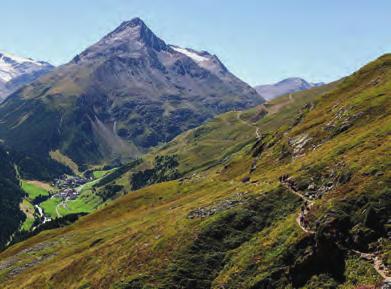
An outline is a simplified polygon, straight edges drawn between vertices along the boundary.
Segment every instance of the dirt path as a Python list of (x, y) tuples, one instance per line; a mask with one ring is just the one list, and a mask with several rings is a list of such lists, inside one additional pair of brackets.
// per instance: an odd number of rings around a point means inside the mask
[(259, 129), (255, 124), (251, 123), (248, 122), (243, 120), (241, 117), (242, 111), (238, 111), (237, 114), (237, 119), (244, 124), (250, 127), (256, 128), (255, 129), (255, 135), (257, 139), (260, 139), (261, 135)]
[(384, 264), (381, 259), (382, 258), (376, 257), (375, 256), (373, 263), (374, 261), (374, 267), (377, 272), (381, 275), (385, 282), (387, 282), (391, 283), (391, 277), (388, 272)]
[[(266, 104), (269, 104), (269, 106), (267, 109), (269, 114), (275, 114), (278, 112), (287, 105), (288, 105), (294, 102), (294, 98), (293, 98), (292, 94), (289, 94), (288, 98), (279, 103), (273, 104), (269, 102)], [(273, 103), (273, 100), (272, 101)]]
[(301, 221), (301, 215), (303, 214), (304, 218), (306, 218), (310, 210), (314, 203), (313, 201), (308, 198), (303, 194), (299, 192), (294, 190), (290, 187), (288, 183), (284, 182), (281, 182), (282, 185), (286, 188), (292, 193), (299, 197), (306, 202), (307, 202), (308, 206), (307, 207), (304, 211), (303, 213), (300, 210), (300, 212), (296, 218), (296, 221), (300, 228), (305, 232), (309, 234), (315, 234), (315, 232), (307, 228)]
[(257, 139), (261, 138), (260, 129), (257, 127), (255, 132)]
[[(303, 194), (298, 192), (294, 190), (285, 182), (281, 182), (288, 190), (302, 199), (308, 204), (303, 212), (301, 210), (300, 212), (296, 219), (296, 221), (300, 228), (305, 232), (309, 234), (314, 234), (315, 232), (309, 229), (301, 222), (301, 218), (303, 215), (304, 219), (306, 219), (308, 212), (309, 214), (310, 209), (313, 205), (313, 201), (312, 201)], [(261, 137), (260, 129), (253, 123), (250, 123), (246, 121), (244, 121), (241, 117), (242, 111), (238, 111), (237, 114), (237, 120), (250, 127), (256, 128), (255, 129), (255, 135), (258, 141)], [(293, 96), (289, 95), (289, 101), (292, 101), (292, 97)]]
[[(297, 224), (298, 224), (303, 231), (309, 234), (315, 234), (315, 232), (309, 229), (307, 229), (301, 221), (301, 214), (299, 214), (296, 219)], [(307, 209), (305, 212), (304, 210), (304, 215), (305, 217), (308, 212)], [(310, 209), (311, 204), (308, 208)]]
[[(375, 254), (367, 253), (359, 252), (361, 251), (351, 250), (362, 258), (372, 262), (374, 268), (383, 279), (384, 282), (391, 282), (391, 278), (386, 267), (382, 261), (380, 257), (376, 256)], [(281, 184), (291, 192), (305, 201), (309, 204), (304, 212), (304, 217), (306, 217), (314, 203), (313, 201), (309, 199), (301, 193), (291, 188), (287, 182), (281, 181)], [(302, 213), (300, 212), (296, 219), (296, 221), (300, 228), (305, 232), (309, 234), (315, 234), (315, 232), (305, 227), (302, 223), (300, 219)]]
[(379, 257), (372, 253), (364, 253), (356, 250), (352, 250), (353, 252), (363, 259), (364, 259), (373, 263), (373, 267), (384, 280), (384, 282), (391, 282), (391, 277), (387, 271), (386, 267), (383, 263), (380, 257)]
[(61, 218), (62, 216), (59, 212), (58, 210), (59, 206), (63, 204), (63, 202), (62, 202), (57, 205), (55, 210), (56, 210), (57, 217)]

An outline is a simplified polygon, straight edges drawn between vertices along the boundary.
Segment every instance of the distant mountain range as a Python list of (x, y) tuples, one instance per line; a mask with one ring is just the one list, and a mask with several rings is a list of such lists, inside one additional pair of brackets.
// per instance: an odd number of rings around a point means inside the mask
[(180, 133), (191, 128), (220, 113), (236, 109), (245, 109), (264, 102), (263, 98), (251, 87), (232, 74), (215, 55), (167, 44), (150, 30), (141, 19), (136, 18), (130, 21), (123, 22), (120, 26), (78, 55), (70, 62), (57, 68), (52, 72), (13, 94), (0, 107), (0, 139), (13, 148), (21, 151), (43, 155), (58, 150), (79, 164), (83, 164), (125, 157), (133, 158), (149, 148), (168, 141)]
[(39, 77), (43, 75), (52, 70), (55, 67), (46, 62), (31, 60), (33, 59), (18, 56), (8, 53), (0, 51), (0, 102), (7, 96), (22, 86), (37, 79)]
[(259, 85), (255, 87), (256, 91), (263, 97), (268, 100), (272, 99), (279, 96), (286, 94), (309, 89), (315, 87), (321, 86), (326, 84), (322, 82), (318, 83), (311, 83), (301, 78), (293, 77), (292, 78), (288, 78), (274, 84)]

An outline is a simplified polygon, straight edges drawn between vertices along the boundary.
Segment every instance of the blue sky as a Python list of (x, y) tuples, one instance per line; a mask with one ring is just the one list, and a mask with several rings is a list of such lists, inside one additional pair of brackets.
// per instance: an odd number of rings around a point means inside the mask
[(252, 85), (274, 82), (290, 76), (299, 76), (311, 81), (331, 81), (351, 73), (366, 63), (387, 52), (391, 52), (391, 1), (385, 0), (264, 0), (187, 0), (68, 0), (64, 1), (44, 0), (2, 0), (0, 14), (0, 49), (24, 56), (45, 60), (57, 65), (65, 62), (112, 30), (122, 22), (137, 16), (141, 17), (154, 32), (169, 43), (196, 49), (204, 49), (217, 55), (233, 73)]

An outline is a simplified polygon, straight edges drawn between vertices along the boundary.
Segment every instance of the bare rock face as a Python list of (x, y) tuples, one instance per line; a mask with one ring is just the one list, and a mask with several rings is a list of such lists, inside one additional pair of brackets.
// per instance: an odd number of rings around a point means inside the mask
[[(202, 52), (167, 44), (150, 30), (141, 19), (136, 18), (122, 24), (95, 44), (79, 54), (69, 63), (58, 68), (51, 74), (33, 83), (10, 97), (0, 108), (0, 138), (14, 147), (23, 150), (27, 147), (34, 152), (46, 155), (48, 151), (59, 149), (78, 163), (83, 163), (110, 158), (133, 157), (153, 146), (169, 141), (181, 132), (197, 126), (206, 120), (220, 113), (236, 109), (245, 109), (264, 102), (263, 98), (257, 94), (255, 90), (232, 74), (215, 56), (203, 51)], [(17, 139), (27, 128), (29, 132), (22, 147)], [(47, 128), (38, 127), (44, 118)], [(4, 111), (12, 112), (4, 117)]]
[(311, 139), (308, 135), (309, 134), (301, 134), (289, 140), (289, 144), (293, 149), (293, 156), (296, 157), (297, 157), (303, 154), (305, 150), (306, 145), (310, 143)]

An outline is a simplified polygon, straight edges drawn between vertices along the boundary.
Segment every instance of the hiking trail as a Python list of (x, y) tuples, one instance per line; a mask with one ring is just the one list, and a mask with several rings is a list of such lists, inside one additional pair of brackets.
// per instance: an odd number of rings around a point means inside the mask
[(310, 210), (314, 203), (314, 202), (304, 195), (304, 194), (294, 190), (287, 180), (281, 180), (280, 183), (292, 193), (299, 197), (303, 200), (308, 204), (303, 212), (301, 210), (300, 212), (296, 218), (296, 221), (300, 228), (306, 233), (311, 234), (315, 234), (315, 231), (312, 230), (305, 226), (306, 225), (301, 222), (301, 217), (302, 215), (304, 219), (307, 219), (307, 216)]
[(250, 127), (256, 128), (255, 129), (255, 135), (257, 140), (261, 138), (261, 134), (259, 128), (253, 123), (248, 122), (242, 119), (241, 117), (242, 111), (238, 111), (237, 114), (237, 119), (244, 124)]
[[(301, 222), (301, 215), (303, 214), (304, 218), (306, 218), (310, 210), (314, 203), (315, 202), (311, 200), (302, 193), (293, 189), (291, 184), (289, 183), (289, 179), (281, 178), (280, 183), (292, 193), (299, 197), (303, 200), (308, 203), (307, 207), (304, 211), (299, 213), (296, 219), (296, 221), (300, 228), (306, 233), (311, 234), (315, 234), (315, 231), (311, 230), (307, 227)], [(391, 277), (386, 267), (380, 257), (375, 254), (371, 253), (365, 253), (355, 250), (351, 251), (360, 256), (361, 258), (371, 262), (374, 268), (377, 272), (383, 279), (383, 283), (391, 283)]]

